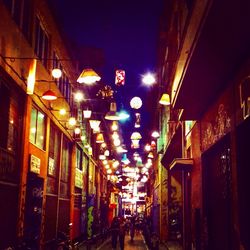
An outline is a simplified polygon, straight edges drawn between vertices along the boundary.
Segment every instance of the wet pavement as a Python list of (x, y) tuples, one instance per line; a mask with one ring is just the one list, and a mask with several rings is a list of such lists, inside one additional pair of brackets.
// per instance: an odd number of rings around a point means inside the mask
[[(132, 243), (128, 234), (125, 237), (125, 241), (124, 250), (149, 250), (148, 246), (147, 246), (141, 233), (137, 233), (134, 238), (134, 240)], [(79, 249), (82, 250), (112, 250), (111, 241), (111, 239), (110, 238), (105, 241), (101, 243), (96, 242), (96, 244), (92, 244), (88, 246), (84, 245), (80, 246)], [(160, 246), (159, 250), (168, 250), (167, 246), (162, 244), (160, 244)], [(120, 250), (119, 244), (119, 240), (117, 246), (116, 250)]]

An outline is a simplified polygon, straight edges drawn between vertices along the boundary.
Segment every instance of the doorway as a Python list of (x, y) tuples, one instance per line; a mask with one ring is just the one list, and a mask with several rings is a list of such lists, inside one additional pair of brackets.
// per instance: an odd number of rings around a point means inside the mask
[(249, 186), (250, 166), (250, 162), (249, 158), (250, 154), (250, 117), (248, 117), (241, 125), (237, 127), (236, 134), (237, 138), (236, 142), (237, 148), (237, 166), (238, 188), (239, 214), (240, 234), (241, 241), (245, 249), (250, 249), (250, 237), (249, 239), (250, 231), (249, 227), (250, 223), (250, 197)]
[(227, 250), (231, 249), (231, 237), (230, 239), (232, 225), (231, 210), (231, 173), (230, 150), (230, 135), (228, 134), (214, 145), (202, 155), (203, 177), (203, 198), (205, 225), (204, 232), (206, 232), (205, 238), (207, 239), (206, 245), (206, 249), (220, 250), (222, 249)]

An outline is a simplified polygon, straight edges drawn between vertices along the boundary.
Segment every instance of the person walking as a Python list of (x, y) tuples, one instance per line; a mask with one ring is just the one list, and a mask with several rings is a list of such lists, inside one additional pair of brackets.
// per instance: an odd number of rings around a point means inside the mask
[(112, 249), (115, 250), (117, 245), (117, 241), (120, 229), (120, 222), (118, 217), (114, 217), (111, 223), (111, 233)]
[(135, 217), (131, 217), (130, 228), (130, 234), (131, 242), (135, 241), (134, 240), (135, 228)]
[(120, 223), (119, 237), (120, 249), (120, 250), (124, 250), (124, 245), (126, 230), (126, 223), (124, 218), (121, 218)]

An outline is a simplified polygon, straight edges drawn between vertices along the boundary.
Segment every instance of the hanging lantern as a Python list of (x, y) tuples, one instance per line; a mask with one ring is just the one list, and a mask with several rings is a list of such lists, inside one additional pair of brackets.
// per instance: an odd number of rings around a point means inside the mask
[(60, 109), (59, 112), (60, 115), (66, 115), (67, 112), (66, 109)]
[(128, 151), (125, 147), (124, 145), (122, 146), (118, 146), (116, 150), (117, 152), (118, 153), (124, 153)]
[(104, 142), (104, 138), (102, 133), (98, 133), (100, 134), (97, 134), (96, 139), (96, 143), (103, 143)]
[(110, 154), (109, 150), (105, 150), (104, 154), (105, 156), (109, 156)]
[(117, 160), (113, 162), (112, 165), (113, 168), (117, 168), (119, 165), (119, 160), (118, 162)]
[(128, 158), (127, 159), (127, 155), (128, 154), (124, 153), (122, 158), (121, 161), (122, 162), (125, 164), (129, 164), (130, 162)]
[(118, 86), (121, 86), (125, 84), (125, 71), (123, 70), (116, 70), (115, 84)]
[(154, 74), (148, 73), (145, 75), (144, 75), (142, 80), (144, 84), (149, 85), (149, 86), (155, 83), (156, 81)]
[(152, 152), (151, 151), (148, 155), (148, 158), (152, 159), (153, 157), (154, 159), (154, 156)]
[(82, 92), (79, 91), (75, 93), (74, 96), (74, 100), (77, 102), (81, 102), (84, 98), (84, 96)]
[(113, 98), (113, 94), (114, 92), (110, 86), (109, 85), (105, 85), (104, 87), (100, 89), (96, 95), (97, 96), (103, 99), (111, 99)]
[(145, 146), (145, 151), (150, 151), (151, 149), (150, 143), (149, 145), (148, 142)]
[(131, 147), (131, 148), (136, 149), (140, 147), (139, 142), (139, 140), (132, 140)]
[(84, 83), (88, 85), (90, 85), (96, 82), (97, 81), (98, 81), (102, 78), (92, 69), (84, 69), (81, 74), (77, 80), (78, 83)]
[(83, 110), (84, 119), (85, 117), (87, 119), (91, 117), (92, 111), (87, 109), (85, 110)]
[(115, 102), (111, 102), (110, 105), (110, 111), (105, 115), (105, 119), (115, 121), (120, 120), (119, 113), (118, 114), (116, 104)]
[(137, 157), (136, 166), (138, 167), (142, 167), (143, 166), (141, 157)]
[(92, 130), (97, 131), (99, 128), (101, 121), (97, 120), (89, 120), (90, 125), (91, 129), (94, 129)]
[(133, 156), (135, 161), (136, 159), (137, 161), (138, 156), (139, 158), (139, 153), (138, 152), (134, 152)]
[(99, 157), (100, 160), (105, 160), (106, 158), (106, 156), (102, 154), (100, 154)]
[(107, 169), (107, 174), (111, 174), (112, 172), (112, 170), (111, 169)]
[(68, 122), (70, 126), (75, 126), (76, 124), (76, 119), (74, 117), (70, 117)]
[(74, 130), (75, 135), (79, 135), (81, 132), (81, 131), (80, 127), (76, 127)]
[(151, 135), (153, 138), (159, 138), (160, 135), (158, 131), (153, 131)]
[(152, 150), (155, 149), (156, 149), (156, 142), (155, 141), (151, 141), (151, 145), (150, 145)]
[(123, 121), (124, 121), (128, 119), (130, 116), (125, 110), (121, 110), (119, 113), (119, 117), (120, 119), (118, 120)]
[(113, 121), (112, 123), (111, 130), (113, 131), (117, 131), (118, 129), (118, 125), (117, 121)]
[(138, 132), (133, 132), (130, 138), (132, 140), (140, 140), (142, 137), (140, 133)]
[(136, 113), (135, 116), (136, 118), (134, 127), (137, 128), (141, 127), (140, 126), (140, 119), (141, 121), (140, 113)]
[(50, 89), (46, 91), (45, 91), (42, 96), (41, 98), (45, 100), (52, 101), (57, 99), (57, 97), (55, 93), (51, 90)]
[(136, 109), (137, 109), (141, 108), (142, 104), (142, 102), (141, 98), (137, 97), (133, 97), (130, 102), (130, 104), (131, 108)]
[(60, 78), (62, 76), (62, 72), (61, 69), (57, 68), (54, 68), (52, 71), (52, 76), (56, 79)]
[(169, 94), (165, 93), (163, 93), (159, 102), (162, 106), (163, 105), (167, 106), (171, 104), (170, 99), (170, 98)]
[(114, 139), (113, 144), (114, 142), (114, 146), (118, 147), (116, 146), (120, 146), (121, 143), (120, 139), (116, 138), (118, 139)]

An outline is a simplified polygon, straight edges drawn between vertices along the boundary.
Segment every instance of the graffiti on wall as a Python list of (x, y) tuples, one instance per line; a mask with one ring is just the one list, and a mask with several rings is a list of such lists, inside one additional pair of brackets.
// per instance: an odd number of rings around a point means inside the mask
[(206, 150), (207, 149), (216, 142), (223, 136), (230, 131), (231, 127), (231, 119), (229, 115), (227, 110), (225, 108), (224, 104), (219, 104), (217, 112), (210, 121), (203, 122), (202, 125), (202, 151)]
[(87, 226), (87, 230), (88, 238), (91, 238), (93, 234), (92, 229), (92, 227), (94, 219), (94, 210), (93, 212), (94, 208), (95, 196), (94, 194), (90, 195), (89, 194), (88, 201), (87, 205), (88, 207), (88, 211), (87, 215), (88, 217)]

